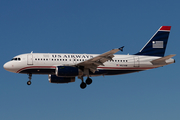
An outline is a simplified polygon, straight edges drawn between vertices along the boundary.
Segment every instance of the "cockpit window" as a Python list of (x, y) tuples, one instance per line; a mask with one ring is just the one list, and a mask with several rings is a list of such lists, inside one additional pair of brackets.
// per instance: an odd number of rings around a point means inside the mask
[(15, 58), (11, 59), (11, 61), (20, 61), (22, 59), (20, 58)]

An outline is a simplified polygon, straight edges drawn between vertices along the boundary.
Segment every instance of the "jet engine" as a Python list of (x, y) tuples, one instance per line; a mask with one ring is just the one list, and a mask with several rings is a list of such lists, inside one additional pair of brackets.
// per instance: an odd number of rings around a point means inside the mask
[(55, 75), (59, 77), (74, 77), (78, 75), (79, 73), (79, 72), (78, 68), (70, 66), (57, 66), (56, 68)]
[(51, 83), (66, 83), (75, 82), (75, 77), (58, 77), (55, 75), (48, 75), (49, 81)]

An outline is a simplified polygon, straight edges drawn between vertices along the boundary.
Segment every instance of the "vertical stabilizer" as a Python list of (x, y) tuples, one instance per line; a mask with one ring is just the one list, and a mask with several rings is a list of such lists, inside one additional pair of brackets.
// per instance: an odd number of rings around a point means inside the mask
[(153, 56), (157, 56), (164, 57), (165, 52), (167, 44), (170, 31), (171, 27), (172, 26), (161, 26), (158, 30), (146, 44), (140, 51), (141, 52), (139, 52), (134, 55), (142, 55)]

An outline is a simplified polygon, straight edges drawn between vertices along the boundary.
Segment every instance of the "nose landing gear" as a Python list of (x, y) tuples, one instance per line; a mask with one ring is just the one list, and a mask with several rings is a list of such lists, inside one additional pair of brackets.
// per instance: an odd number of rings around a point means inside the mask
[(27, 81), (27, 85), (31, 85), (32, 74), (27, 74), (29, 75), (28, 79), (29, 77), (29, 81)]

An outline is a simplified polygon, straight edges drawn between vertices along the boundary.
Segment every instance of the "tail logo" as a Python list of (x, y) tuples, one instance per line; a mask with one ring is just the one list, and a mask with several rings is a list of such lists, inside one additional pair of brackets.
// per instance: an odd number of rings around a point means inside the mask
[(163, 41), (152, 41), (153, 45), (152, 43), (152, 48), (163, 48), (164, 44), (163, 45)]

